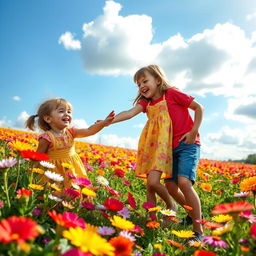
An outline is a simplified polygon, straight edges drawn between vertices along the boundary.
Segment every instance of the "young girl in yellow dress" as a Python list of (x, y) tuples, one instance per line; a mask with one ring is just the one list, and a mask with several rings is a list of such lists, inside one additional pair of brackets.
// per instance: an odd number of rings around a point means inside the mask
[(36, 114), (29, 117), (26, 123), (26, 127), (32, 130), (35, 129), (36, 118), (38, 118), (37, 123), (40, 129), (46, 131), (39, 136), (39, 144), (36, 152), (45, 153), (49, 156), (50, 162), (55, 165), (54, 172), (56, 172), (64, 177), (64, 185), (66, 186), (70, 185), (68, 178), (65, 174), (65, 169), (62, 165), (62, 163), (67, 163), (73, 166), (72, 173), (75, 177), (87, 177), (85, 168), (78, 154), (76, 153), (74, 143), (74, 138), (92, 136), (111, 123), (114, 118), (114, 110), (107, 116), (105, 120), (102, 120), (87, 128), (80, 129), (72, 127), (69, 127), (72, 120), (72, 105), (64, 99), (60, 98), (54, 98), (48, 100), (41, 104)]
[[(202, 120), (203, 107), (195, 101), (193, 97), (182, 92), (169, 84), (164, 73), (160, 67), (156, 65), (149, 65), (138, 70), (134, 76), (134, 81), (138, 87), (138, 95), (134, 102), (134, 107), (116, 115), (112, 123), (123, 121), (131, 118), (142, 112), (147, 114), (148, 120), (143, 130), (139, 140), (137, 160), (135, 173), (137, 177), (147, 178), (147, 201), (156, 204), (156, 193), (164, 200), (168, 209), (175, 209), (174, 203), (170, 200), (169, 192), (177, 202), (182, 205), (188, 205), (192, 207), (193, 228), (195, 235), (201, 239), (202, 229), (201, 225), (195, 221), (201, 218), (201, 209), (199, 197), (193, 187), (195, 180), (197, 163), (199, 159), (200, 143), (198, 130)], [(188, 109), (195, 111), (194, 121), (190, 116)], [(160, 178), (165, 180), (166, 186), (160, 183)]]

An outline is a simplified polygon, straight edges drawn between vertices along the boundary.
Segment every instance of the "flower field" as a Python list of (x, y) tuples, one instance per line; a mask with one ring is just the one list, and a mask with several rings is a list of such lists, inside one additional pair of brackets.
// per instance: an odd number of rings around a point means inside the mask
[[(255, 207), (256, 185), (256, 165), (201, 159), (197, 171), (197, 180), (195, 187), (201, 200), (204, 219), (198, 220), (203, 224), (205, 236), (202, 242), (189, 242), (188, 238), (193, 237), (192, 226), (179, 224), (180, 220), (186, 216), (191, 206), (179, 206), (176, 213), (164, 208), (164, 204), (158, 197), (158, 204), (154, 206), (146, 202), (146, 189), (144, 180), (136, 178), (134, 174), (137, 151), (76, 141), (76, 149), (87, 169), (88, 179), (72, 176), (70, 171), (73, 167), (63, 162), (72, 186), (64, 188), (62, 183), (63, 177), (51, 171), (52, 165), (48, 161), (47, 155), (35, 152), (37, 145), (37, 134), (4, 128), (0, 128), (0, 177), (1, 181), (0, 196), (0, 255), (48, 255), (80, 256), (103, 255), (109, 256), (150, 255), (158, 256), (173, 255), (214, 255), (256, 255), (256, 214)], [(156, 212), (157, 220), (148, 220), (148, 212)], [(162, 220), (167, 217), (170, 222), (165, 226)]]

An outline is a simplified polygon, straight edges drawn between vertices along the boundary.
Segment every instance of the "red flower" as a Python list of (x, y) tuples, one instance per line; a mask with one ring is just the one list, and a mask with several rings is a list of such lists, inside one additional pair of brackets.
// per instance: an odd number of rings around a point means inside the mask
[(250, 233), (252, 237), (252, 238), (256, 239), (256, 223), (252, 225), (250, 229)]
[(56, 213), (56, 212), (54, 209), (53, 211), (48, 213), (49, 216), (55, 221), (57, 225), (67, 227), (73, 227), (73, 228), (78, 226), (82, 228), (85, 228), (85, 221), (81, 218), (79, 218), (77, 214), (72, 212), (65, 212), (62, 214)]
[(125, 237), (121, 236), (117, 236), (119, 237), (114, 237), (110, 239), (109, 243), (115, 248), (115, 256), (130, 256), (132, 253), (134, 243), (129, 239)]
[(243, 201), (236, 201), (238, 202), (226, 203), (220, 204), (215, 206), (213, 210), (212, 211), (213, 214), (225, 214), (234, 213), (238, 213), (242, 211), (249, 210), (253, 209), (254, 207), (253, 205), (247, 202)]
[(113, 189), (109, 186), (105, 186), (105, 187), (113, 196), (120, 197), (120, 195), (117, 191)]
[(6, 219), (1, 220), (0, 229), (0, 242), (5, 243), (9, 243), (13, 241), (15, 241), (20, 244), (24, 243), (27, 240), (32, 240), (39, 235), (39, 233), (37, 229), (37, 223), (32, 220), (32, 219), (21, 216), (22, 217), (20, 217), (13, 216)]
[(124, 207), (124, 203), (123, 203), (120, 201), (116, 199), (112, 198), (108, 198), (103, 205), (109, 210), (117, 212), (118, 211), (122, 210)]
[(43, 153), (39, 153), (34, 151), (28, 150), (24, 150), (20, 152), (20, 154), (23, 158), (28, 159), (39, 161), (45, 161), (49, 160), (49, 158), (47, 154)]
[(204, 250), (196, 250), (193, 255), (194, 256), (217, 256), (217, 254), (213, 252)]
[(130, 206), (134, 209), (136, 209), (136, 202), (133, 196), (129, 191), (128, 193), (128, 201)]
[(155, 207), (155, 205), (153, 203), (149, 202), (144, 202), (142, 206), (144, 209), (149, 209)]
[(121, 178), (123, 178), (125, 174), (125, 172), (121, 169), (115, 169), (115, 172), (114, 170), (113, 175), (115, 175)]
[(65, 194), (70, 197), (74, 199), (80, 196), (80, 192), (71, 188), (65, 188)]
[(28, 189), (24, 188), (20, 188), (22, 189), (18, 189), (17, 192), (17, 197), (18, 199), (22, 197), (27, 198), (32, 194), (32, 191)]

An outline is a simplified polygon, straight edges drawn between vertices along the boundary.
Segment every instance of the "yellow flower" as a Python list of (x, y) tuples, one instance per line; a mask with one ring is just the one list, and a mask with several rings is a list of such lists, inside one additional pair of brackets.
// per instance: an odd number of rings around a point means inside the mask
[(170, 232), (180, 238), (190, 238), (194, 237), (194, 233), (193, 231), (181, 230), (180, 231), (172, 230), (172, 232)]
[(159, 211), (163, 208), (159, 207), (153, 207), (148, 209), (149, 212)]
[(33, 189), (38, 190), (44, 190), (44, 187), (41, 185), (33, 184), (29, 184), (28, 186)]
[(162, 247), (162, 244), (154, 244), (154, 248), (159, 249), (163, 248)]
[(39, 168), (32, 168), (32, 172), (39, 173), (40, 174), (44, 174), (44, 170), (43, 170)]
[(68, 202), (63, 200), (62, 202), (61, 202), (63, 206), (69, 209), (74, 209), (75, 208), (72, 204)]
[(63, 231), (63, 236), (69, 240), (70, 240), (72, 244), (78, 247), (84, 252), (89, 252), (94, 255), (101, 255), (114, 256), (115, 254), (114, 255), (115, 248), (97, 233), (91, 230), (86, 228), (85, 230), (80, 227), (75, 227), (77, 228), (71, 228), (68, 230)]
[(19, 141), (12, 141), (14, 142), (9, 142), (8, 145), (9, 146), (15, 150), (17, 151), (30, 150), (35, 151), (36, 149), (35, 147), (27, 143), (26, 143)]
[(215, 236), (221, 236), (221, 235), (231, 231), (233, 229), (234, 223), (230, 224), (232, 223), (228, 223), (226, 224), (222, 227), (216, 229), (212, 231), (212, 235)]
[(110, 220), (113, 226), (114, 226), (121, 229), (126, 230), (130, 230), (134, 228), (135, 226), (132, 222), (125, 219), (121, 217), (115, 215), (115, 216), (112, 217), (114, 218), (110, 218)]
[(85, 188), (82, 189), (82, 193), (85, 195), (92, 197), (95, 197), (96, 195), (97, 194), (93, 191), (85, 187)]
[(61, 189), (55, 184), (51, 184), (51, 188), (55, 189), (57, 191), (61, 191)]
[(255, 193), (256, 191), (256, 176), (251, 177), (247, 178), (242, 181), (241, 180), (240, 186), (240, 190), (243, 192), (249, 192), (251, 191)]
[(223, 214), (212, 217), (212, 220), (219, 223), (227, 222), (231, 220), (232, 220), (232, 216), (228, 215), (221, 215)]

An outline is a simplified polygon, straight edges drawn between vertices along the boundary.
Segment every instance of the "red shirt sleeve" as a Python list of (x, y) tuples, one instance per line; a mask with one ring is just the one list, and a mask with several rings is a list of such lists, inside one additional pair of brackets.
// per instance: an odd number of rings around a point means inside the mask
[(139, 100), (137, 104), (140, 104), (143, 108), (143, 112), (145, 113), (146, 112), (146, 108), (148, 104), (149, 103), (143, 100)]
[(186, 108), (188, 108), (191, 103), (194, 99), (194, 97), (184, 93), (179, 90), (174, 88), (171, 88), (167, 90), (167, 99), (170, 98), (178, 104)]

